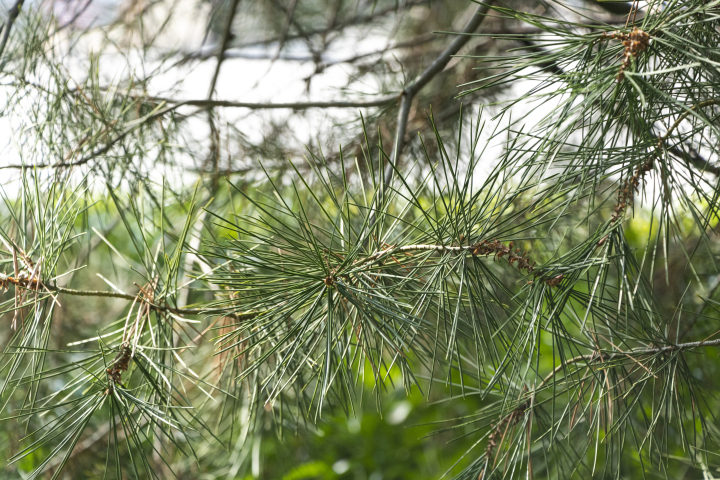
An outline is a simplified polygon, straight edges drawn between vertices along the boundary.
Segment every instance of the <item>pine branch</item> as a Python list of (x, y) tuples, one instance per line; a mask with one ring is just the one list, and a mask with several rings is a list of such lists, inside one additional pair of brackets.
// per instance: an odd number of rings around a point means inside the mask
[[(519, 270), (526, 270), (530, 274), (533, 270), (533, 264), (526, 258), (527, 252), (518, 256), (519, 250), (513, 251), (513, 241), (507, 246), (496, 240), (494, 241), (482, 241), (475, 244), (463, 246), (456, 246), (429, 244), (420, 244), (392, 247), (377, 251), (354, 263), (354, 268), (367, 268), (397, 254), (411, 254), (415, 252), (447, 252), (464, 253), (474, 256), (485, 256), (494, 255), (495, 260), (507, 257), (509, 265), (518, 264)], [(36, 291), (46, 290), (50, 292), (83, 297), (94, 297), (117, 298), (135, 302), (139, 297), (135, 295), (109, 291), (81, 290), (42, 284), (39, 279), (26, 277), (16, 278), (7, 276), (0, 278), (0, 282), (5, 282), (4, 288), (7, 289), (8, 283), (27, 290)], [(180, 315), (197, 315), (221, 313), (223, 309), (202, 308), (198, 309), (178, 308), (141, 300), (146, 303), (153, 309), (159, 311), (166, 311)], [(239, 320), (252, 319), (265, 312), (252, 312), (241, 314), (231, 314), (227, 315)], [(563, 276), (559, 278), (549, 279), (546, 282), (556, 285)], [(0, 283), (0, 289), (4, 285)]]
[(195, 106), (205, 108), (217, 107), (238, 108), (245, 108), (253, 110), (266, 109), (280, 109), (303, 110), (318, 108), (320, 109), (329, 108), (363, 108), (383, 106), (395, 101), (398, 97), (397, 95), (385, 95), (375, 100), (363, 101), (319, 101), (275, 103), (269, 102), (246, 102), (219, 100), (176, 100), (168, 98), (158, 97), (146, 97), (148, 100), (161, 102), (174, 103), (175, 108), (182, 106)]
[[(681, 146), (675, 145), (666, 147), (668, 152), (674, 156), (685, 161), (702, 172), (712, 173), (716, 176), (720, 176), (720, 165), (714, 164), (705, 158), (690, 145), (685, 144)], [(557, 75), (564, 75), (566, 72), (555, 62), (543, 62), (537, 65), (542, 70)], [(545, 50), (533, 41), (527, 39), (523, 39), (519, 41), (530, 51), (540, 53), (546, 52)], [(653, 134), (658, 142), (665, 141)], [(607, 2), (600, 2), (603, 4)]]
[(720, 339), (710, 340), (706, 340), (669, 345), (660, 347), (644, 348), (628, 351), (614, 351), (581, 355), (574, 357), (564, 362), (547, 375), (542, 381), (534, 390), (536, 392), (540, 390), (548, 384), (551, 379), (571, 365), (584, 361), (590, 364), (598, 361), (603, 362), (620, 358), (629, 358), (634, 359), (633, 357), (663, 353), (676, 352), (704, 347), (715, 347), (720, 346)]
[(636, 169), (634, 173), (621, 187), (618, 192), (618, 200), (615, 206), (614, 213), (610, 220), (612, 224), (623, 217), (628, 206), (632, 206), (635, 192), (638, 190), (640, 182), (648, 172), (654, 168), (655, 161), (661, 154), (670, 136), (689, 115), (694, 114), (695, 111), (709, 106), (720, 105), (720, 99), (710, 99), (696, 104), (683, 112), (662, 136), (658, 137), (656, 146), (652, 154), (640, 165)]

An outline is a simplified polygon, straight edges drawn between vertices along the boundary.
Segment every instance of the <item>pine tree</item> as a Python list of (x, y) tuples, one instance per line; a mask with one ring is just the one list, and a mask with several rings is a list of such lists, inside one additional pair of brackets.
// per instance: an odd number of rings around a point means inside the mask
[[(414, 63), (413, 77), (373, 98), (262, 104), (216, 99), (217, 87), (245, 7), (239, 0), (216, 5), (207, 30), (218, 46), (208, 96), (191, 100), (151, 94), (154, 79), (178, 66), (174, 52), (150, 61), (165, 24), (144, 26), (153, 6), (128, 8), (122, 28), (104, 30), (103, 48), (112, 49), (140, 31), (149, 74), (107, 84), (95, 55), (85, 58), (88, 75), (81, 82), (55, 54), (65, 49), (62, 25), (41, 11), (25, 11), (21, 0), (11, 10), (0, 40), (7, 120), (14, 126), (15, 157), (1, 167), (12, 175), (3, 183), (2, 244), (5, 331), (0, 369), (3, 424), (14, 453), (6, 470), (12, 479), (29, 470), (28, 478), (103, 475), (107, 478), (240, 478), (270, 425), (278, 436), (307, 435), (331, 415), (354, 416), (369, 393), (380, 407), (386, 391), (396, 387), (451, 403), (472, 401), (474, 412), (435, 426), (437, 435), (451, 434), (463, 455), (453, 473), (458, 479), (523, 478), (712, 478), (718, 465), (720, 387), (714, 384), (720, 328), (715, 236), (719, 218), (720, 0), (621, 4), (541, 3), (479, 3), (430, 63)], [(278, 158), (289, 123), (279, 126), (271, 140), (254, 144), (245, 137), (242, 149), (262, 158), (236, 169), (224, 147), (235, 127), (224, 109), (328, 109), (364, 109), (345, 145), (331, 153), (310, 145), (304, 157)], [(319, 71), (330, 33), (384, 19), (396, 6), (291, 1), (250, 4), (276, 29), (274, 63), (288, 41), (324, 42), (313, 57)], [(82, 473), (73, 464), (75, 454), (91, 447), (104, 456)], [(328, 3), (337, 6), (328, 29), (311, 26)], [(189, 137), (200, 121), (208, 123), (204, 143)], [(382, 77), (388, 64), (357, 74), (363, 79)], [(478, 68), (453, 75), (456, 59)], [(423, 120), (411, 109), (430, 101)]]

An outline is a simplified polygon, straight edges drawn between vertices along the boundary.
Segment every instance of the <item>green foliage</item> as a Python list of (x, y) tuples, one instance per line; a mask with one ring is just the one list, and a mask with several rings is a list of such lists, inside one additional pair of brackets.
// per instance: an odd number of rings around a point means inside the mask
[[(0, 367), (0, 393), (8, 476), (28, 478), (287, 478), (431, 478), (447, 474), (459, 479), (710, 477), (719, 464), (717, 361), (719, 307), (716, 233), (718, 214), (719, 2), (652, 2), (631, 8), (624, 27), (562, 19), (561, 11), (584, 10), (549, 1), (541, 13), (506, 4), (491, 5), (495, 18), (525, 23), (533, 32), (499, 37), (526, 42), (526, 49), (480, 58), (480, 82), (467, 84), (466, 96), (512, 84), (531, 85), (491, 118), (481, 107), (472, 121), (461, 113), (446, 137), (431, 113), (426, 117), (432, 136), (419, 136), (417, 152), (403, 161), (365, 129), (353, 156), (341, 148), (331, 157), (309, 149), (303, 162), (288, 160), (288, 170), (278, 173), (258, 160), (255, 170), (220, 181), (218, 174), (175, 185), (153, 170), (166, 161), (180, 167), (192, 155), (177, 147), (192, 124), (175, 103), (102, 86), (96, 61), (90, 61), (88, 77), (78, 84), (40, 45), (50, 42), (52, 28), (41, 15), (27, 14), (29, 24), (6, 54), (11, 89), (3, 115), (28, 123), (16, 133), (22, 144), (17, 182), (4, 184), (0, 227), (4, 321)], [(210, 112), (211, 136), (218, 132)], [(303, 17), (318, 11), (303, 7)]]

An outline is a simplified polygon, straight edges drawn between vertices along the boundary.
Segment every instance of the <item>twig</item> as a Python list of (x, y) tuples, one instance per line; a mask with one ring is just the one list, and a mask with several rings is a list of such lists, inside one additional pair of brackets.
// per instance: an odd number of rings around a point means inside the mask
[(381, 96), (374, 100), (365, 101), (361, 100), (355, 101), (316, 101), (277, 103), (269, 102), (246, 102), (222, 100), (196, 99), (183, 100), (161, 97), (146, 97), (147, 101), (172, 104), (176, 109), (182, 106), (192, 106), (206, 108), (220, 107), (231, 108), (245, 108), (253, 110), (268, 109), (280, 109), (303, 110), (315, 108), (361, 108), (382, 106), (395, 101), (399, 96), (395, 94)]
[[(219, 77), (224, 58), (224, 53), (228, 46), (231, 36), (232, 26), (240, 0), (232, 0), (231, 8), (220, 44), (220, 48), (217, 55), (217, 64), (209, 88), (207, 99), (211, 101), (215, 92), (217, 81)], [(210, 130), (210, 158), (213, 169), (211, 195), (214, 195), (217, 190), (219, 182), (219, 176), (218, 169), (220, 153), (219, 138), (219, 132), (215, 124), (214, 118), (213, 109), (208, 109), (208, 122)]]
[(0, 166), (0, 169), (23, 169), (34, 168), (38, 169), (47, 168), (66, 168), (70, 167), (81, 166), (88, 163), (92, 160), (108, 152), (116, 144), (121, 141), (136, 130), (140, 126), (162, 116), (179, 108), (182, 104), (178, 104), (166, 107), (159, 110), (153, 114), (149, 115), (111, 140), (102, 147), (95, 150), (79, 160), (71, 162), (63, 161), (51, 163), (24, 165), (13, 164)]
[(293, 20), (294, 13), (297, 6), (298, 0), (290, 0), (290, 5), (287, 11), (287, 15), (286, 20), (283, 27), (280, 38), (278, 42), (278, 47), (276, 53), (272, 59), (270, 63), (274, 63), (278, 58), (284, 46), (285, 41), (286, 41), (290, 26)]
[[(706, 340), (669, 345), (661, 347), (647, 348), (628, 351), (617, 351), (605, 353), (604, 359), (607, 361), (622, 357), (626, 357), (631, 359), (637, 363), (635, 356), (656, 354), (660, 353), (675, 352), (702, 347), (713, 347), (720, 346), (720, 339), (714, 340)], [(580, 355), (572, 358), (558, 366), (544, 378), (542, 382), (534, 389), (534, 392), (542, 388), (556, 375), (570, 365), (583, 361), (590, 363), (594, 362), (600, 358), (596, 352), (592, 354)]]
[(149, 116), (143, 121), (135, 125), (111, 140), (107, 144), (76, 161), (72, 162), (61, 161), (54, 163), (44, 163), (25, 165), (13, 164), (0, 166), (0, 169), (65, 168), (81, 166), (106, 153), (116, 144), (136, 130), (139, 126), (180, 108), (184, 106), (192, 106), (201, 107), (193, 115), (214, 107), (230, 107), (254, 109), (281, 109), (304, 110), (314, 108), (364, 108), (382, 106), (397, 100), (397, 95), (386, 95), (370, 101), (345, 101), (277, 103), (263, 103), (241, 102), (201, 99), (203, 100), (176, 100), (157, 97), (147, 97), (150, 101), (164, 102), (173, 104)]
[[(153, 310), (170, 312), (177, 315), (207, 315), (215, 313), (220, 313), (238, 320), (253, 319), (261, 313), (254, 312), (239, 314), (226, 314), (218, 309), (209, 309), (175, 308), (170, 306), (151, 302), (144, 300)], [(79, 290), (56, 286), (46, 285), (45, 287), (48, 291), (61, 294), (86, 297), (94, 297), (117, 298), (132, 301), (137, 301), (137, 296), (123, 293), (108, 291), (86, 290)], [(37, 279), (28, 280), (20, 276), (18, 279), (11, 277), (0, 278), (0, 282), (11, 283), (19, 287), (29, 290), (37, 291), (39, 287)]]
[[(334, 65), (352, 63), (370, 56), (381, 55), (393, 49), (414, 48), (418, 46), (441, 38), (436, 33), (432, 33), (419, 35), (406, 41), (396, 43), (383, 48), (353, 55), (345, 58), (333, 60), (332, 59), (324, 60), (321, 53), (319, 69), (324, 69)], [(483, 30), (482, 36), (502, 35), (501, 39), (514, 35), (522, 35), (541, 34), (547, 31), (532, 25), (516, 26), (508, 27), (500, 26)], [(264, 60), (272, 60), (276, 54), (251, 50), (244, 50), (242, 46), (226, 49), (223, 55), (225, 59)], [(600, 21), (592, 20), (577, 23), (584, 28), (591, 29), (606, 28), (608, 24), (620, 28), (626, 23), (615, 17), (610, 17), (600, 25)], [(318, 55), (310, 54), (303, 54), (283, 53), (278, 56), (278, 60), (294, 62), (318, 62)], [(204, 60), (215, 56), (205, 52), (203, 53), (187, 53), (184, 58)]]
[[(8, 14), (8, 20), (4, 26), (2, 39), (0, 45), (0, 57), (2, 56), (6, 47), (10, 34), (12, 27), (20, 12), (24, 2), (24, 0), (16, 0), (15, 4), (9, 9)], [(4, 67), (5, 63), (3, 61), (2, 66)]]
[[(378, 8), (373, 10), (372, 13), (364, 15), (357, 15), (344, 21), (334, 23), (326, 27), (306, 31), (296, 34), (287, 34), (285, 37), (285, 42), (298, 39), (307, 39), (313, 36), (340, 32), (349, 27), (362, 25), (369, 23), (378, 18), (387, 16), (393, 12), (397, 11), (397, 4), (393, 1), (390, 6), (382, 9)], [(275, 43), (280, 42), (281, 37), (275, 37), (266, 40), (254, 41), (238, 45), (239, 48), (263, 45), (269, 45)], [(427, 4), (427, 0), (406, 0), (402, 5), (405, 9), (418, 5)]]
[(397, 162), (404, 145), (404, 140), (410, 108), (415, 95), (439, 73), (443, 70), (450, 61), (472, 37), (472, 35), (483, 22), (489, 9), (489, 3), (481, 3), (471, 19), (446, 49), (412, 82), (404, 89), (400, 96), (401, 102), (398, 117), (393, 150), (391, 161), (392, 165), (388, 165), (384, 173), (383, 182), (386, 185), (390, 183), (394, 169), (393, 167)]
[(225, 57), (224, 54), (228, 46), (231, 35), (232, 26), (240, 0), (231, 0), (233, 1), (221, 42), (220, 48), (217, 55), (217, 65), (212, 78), (207, 99), (211, 99), (215, 91), (216, 84), (218, 79), (223, 61)]
[[(393, 149), (390, 161), (383, 172), (381, 187), (377, 200), (378, 205), (382, 205), (384, 197), (385, 186), (391, 182), (395, 166), (402, 151), (411, 106), (415, 95), (440, 72), (470, 39), (475, 31), (484, 20), (489, 8), (489, 3), (481, 3), (470, 20), (463, 29), (443, 52), (401, 92), (400, 97), (401, 101), (398, 116)], [(371, 231), (374, 227), (377, 219), (374, 211), (368, 224)]]

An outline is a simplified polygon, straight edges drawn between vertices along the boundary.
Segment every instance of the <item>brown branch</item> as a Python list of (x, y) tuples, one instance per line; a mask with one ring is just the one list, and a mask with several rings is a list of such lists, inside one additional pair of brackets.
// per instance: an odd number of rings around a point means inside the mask
[[(324, 60), (320, 58), (319, 68), (323, 69), (340, 64), (352, 64), (364, 58), (376, 55), (381, 55), (389, 51), (396, 49), (414, 48), (420, 45), (440, 39), (439, 33), (458, 34), (454, 32), (434, 32), (436, 33), (423, 34), (402, 42), (398, 42), (383, 48), (335, 60)], [(499, 39), (516, 40), (510, 37), (516, 35), (528, 35), (546, 33), (546, 30), (533, 26), (522, 25), (517, 27), (497, 27), (483, 30), (482, 36), (492, 36), (499, 35)], [(276, 56), (270, 53), (244, 51), (240, 48), (233, 48), (225, 51), (224, 55), (226, 59), (261, 60), (272, 60)], [(318, 55), (302, 54), (281, 54), (277, 59), (285, 61), (298, 62), (318, 62)], [(580, 22), (582, 26), (589, 29), (600, 28), (606, 28), (605, 23), (620, 27), (625, 24), (617, 18), (613, 17), (604, 22), (602, 27), (597, 21)], [(198, 55), (197, 58), (208, 58), (208, 55)]]
[(399, 95), (385, 95), (373, 100), (365, 101), (361, 100), (355, 101), (318, 101), (275, 103), (229, 101), (225, 100), (178, 100), (170, 98), (158, 97), (145, 97), (147, 100), (155, 102), (165, 102), (169, 104), (174, 104), (175, 108), (182, 106), (192, 106), (204, 108), (224, 107), (229, 108), (245, 108), (253, 110), (264, 109), (280, 109), (303, 110), (318, 108), (364, 108), (382, 106), (391, 103), (397, 99)]
[[(430, 33), (417, 36), (409, 40), (395, 43), (384, 48), (358, 54), (340, 59), (323, 61), (322, 55), (320, 59), (319, 68), (323, 70), (331, 66), (342, 64), (352, 64), (364, 58), (376, 55), (380, 55), (396, 49), (414, 48), (418, 46), (439, 39), (437, 34)], [(257, 60), (271, 60), (274, 56), (268, 53), (258, 53), (244, 52), (241, 50), (229, 50), (225, 52), (225, 57), (230, 59)], [(304, 55), (281, 54), (278, 58), (279, 60), (297, 62), (314, 62), (318, 61), (318, 56), (303, 54)]]
[[(115, 292), (78, 290), (60, 287), (47, 286), (48, 290), (63, 294), (78, 296), (90, 296), (114, 298), (119, 298), (131, 301), (135, 300), (137, 296)], [(195, 309), (187, 308), (175, 308), (165, 304), (149, 303), (152, 309), (159, 311), (167, 311), (179, 315), (207, 315), (215, 313), (220, 313), (224, 314), (220, 309), (211, 309), (199, 308)], [(243, 320), (255, 318), (261, 313), (249, 312), (247, 313), (226, 315), (238, 320)]]
[[(228, 46), (230, 41), (232, 28), (233, 23), (240, 0), (232, 0), (231, 8), (223, 34), (217, 56), (217, 63), (210, 85), (207, 99), (211, 100), (215, 92), (217, 81), (219, 77), (224, 58), (224, 53)], [(210, 159), (213, 167), (212, 184), (212, 196), (217, 191), (219, 180), (219, 174), (218, 170), (220, 151), (220, 147), (219, 132), (216, 126), (212, 108), (208, 110), (208, 120), (210, 131)]]
[[(486, 256), (493, 255), (495, 260), (507, 257), (510, 267), (516, 262), (519, 272), (525, 271), (529, 274), (534, 273), (536, 263), (527, 258), (527, 252), (521, 252), (520, 248), (513, 251), (514, 242), (510, 241), (508, 246), (497, 240), (485, 240), (471, 245), (461, 246), (453, 246), (429, 244), (421, 244), (393, 247), (378, 251), (354, 263), (361, 268), (366, 267), (382, 261), (397, 254), (409, 254), (413, 252), (424, 251), (450, 252), (472, 254), (474, 257), (480, 255)], [(563, 273), (549, 279), (536, 273), (535, 277), (553, 287), (558, 286), (564, 277)]]
[[(287, 11), (286, 21), (285, 22), (282, 29), (280, 38), (278, 42), (278, 47), (276, 53), (272, 60), (272, 64), (276, 61), (281, 52), (283, 48), (288, 35), (291, 24), (296, 23), (293, 22), (294, 18), (294, 13), (297, 6), (298, 0), (290, 0), (290, 5)], [(307, 38), (305, 32), (299, 29), (299, 33), (303, 38)], [(296, 24), (296, 28), (300, 26)]]

